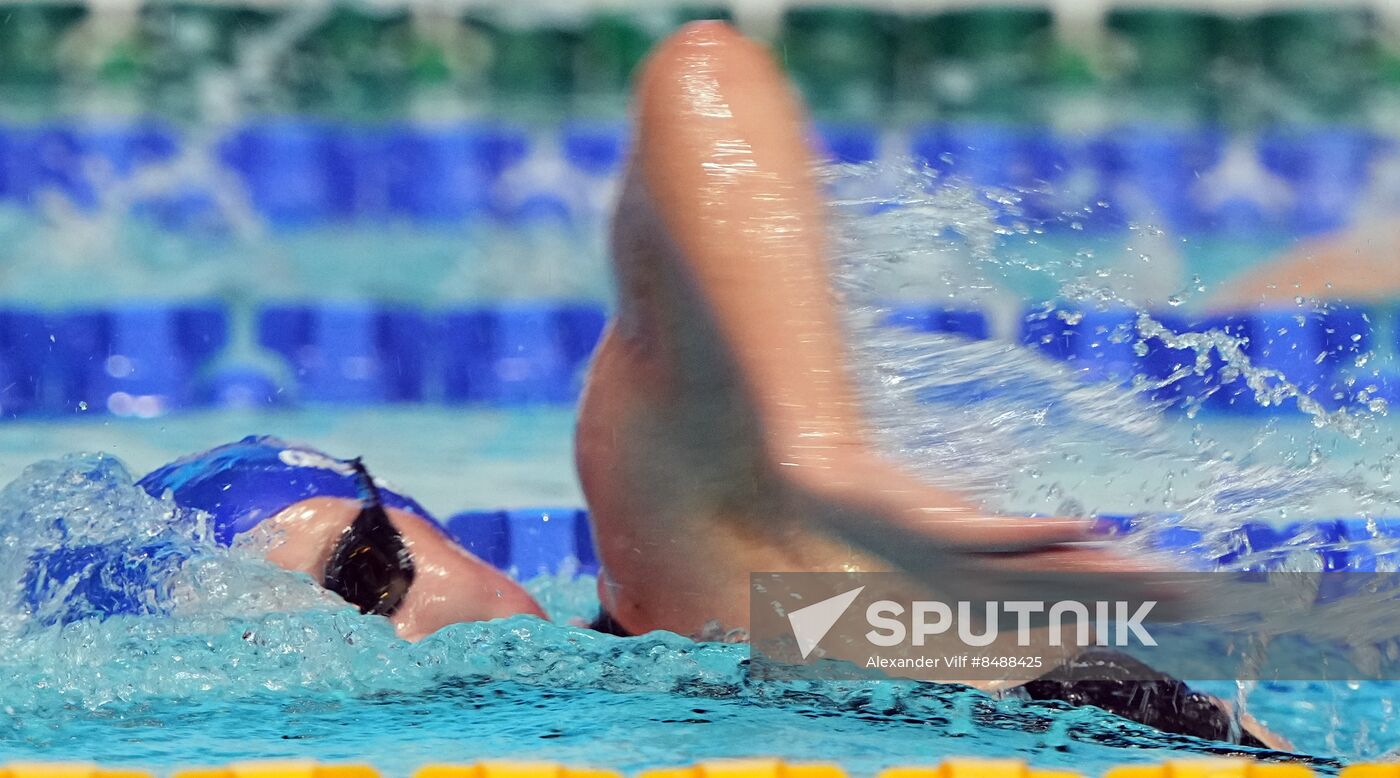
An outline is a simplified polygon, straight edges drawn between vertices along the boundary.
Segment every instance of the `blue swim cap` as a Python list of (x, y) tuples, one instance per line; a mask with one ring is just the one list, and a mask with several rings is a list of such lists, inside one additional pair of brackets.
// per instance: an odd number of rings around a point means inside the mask
[[(215, 539), (228, 546), (235, 537), (299, 501), (319, 497), (359, 499), (361, 495), (352, 468), (347, 460), (335, 459), (313, 448), (290, 444), (271, 436), (249, 436), (243, 440), (184, 458), (151, 472), (137, 483), (157, 499), (169, 492), (178, 506), (204, 511), (212, 516)], [(385, 507), (402, 509), (431, 520), (432, 516), (418, 502), (397, 493), (376, 479)]]

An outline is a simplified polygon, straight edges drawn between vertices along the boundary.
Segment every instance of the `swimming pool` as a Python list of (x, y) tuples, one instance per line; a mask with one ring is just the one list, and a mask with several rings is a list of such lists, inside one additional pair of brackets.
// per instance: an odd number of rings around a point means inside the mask
[[(657, 634), (621, 640), (569, 626), (597, 612), (593, 578), (562, 576), (528, 582), (555, 619), (459, 624), (412, 645), (295, 574), (179, 534), (186, 519), (132, 485), (133, 478), (173, 457), (262, 431), (356, 455), (443, 517), (463, 509), (582, 504), (571, 464), (572, 390), (588, 349), (557, 301), (584, 299), (593, 325), (608, 290), (602, 217), (625, 147), (617, 104), (564, 116), (575, 31), (513, 28), (419, 2), (384, 17), (345, 5), (259, 9), (216, 6), (173, 61), (184, 3), (123, 27), (94, 3), (95, 25), (131, 33), (84, 64), (53, 57), (84, 9), (16, 10), (0, 41), (25, 52), (19, 80), (34, 114), (0, 126), (0, 238), (5, 300), (42, 311), (6, 311), (0, 402), (0, 498), (0, 570), (24, 571), (34, 546), (83, 549), (167, 543), (181, 555), (136, 589), (149, 615), (62, 619), (87, 593), (55, 590), (29, 612), (27, 581), (1, 590), (0, 664), (13, 678), (0, 688), (0, 760), (61, 757), (157, 769), (268, 756), (363, 761), (400, 776), (426, 763), (514, 757), (632, 770), (756, 753), (838, 763), (857, 775), (956, 755), (1028, 757), (1037, 765), (1097, 773), (1111, 765), (1223, 750), (1082, 709), (1065, 710), (943, 686), (759, 681), (747, 675), (747, 648)], [(876, 126), (884, 22), (863, 11), (788, 17), (785, 47), (807, 84), (830, 80), (863, 108), (816, 129), (820, 147), (845, 161), (868, 161), (881, 189), (862, 191), (837, 264), (882, 445), (930, 481), (970, 491), (998, 510), (1052, 514), (1113, 514), (1215, 529), (1397, 516), (1395, 423), (1344, 379), (1370, 380), (1360, 351), (1393, 357), (1395, 334), (1379, 327), (1335, 329), (1337, 311), (1233, 312), (1207, 325), (1250, 342), (1211, 336), (1210, 347), (1287, 375), (1247, 372), (1271, 398), (1264, 412), (1231, 386), (1197, 419), (1161, 415), (1148, 399), (1186, 396), (1212, 379), (1176, 370), (1186, 323), (1172, 312), (1227, 275), (1366, 211), (1386, 190), (1372, 163), (1393, 153), (1368, 129), (1329, 125), (1292, 132), (1218, 133), (1190, 85), (1201, 57), (1149, 94), (1185, 111), (1187, 127), (1143, 109), (1087, 128), (975, 115), (979, 80), (913, 97), (954, 111), (907, 126)], [(1319, 767), (1386, 756), (1396, 741), (1391, 684), (1207, 684), (1283, 732)], [(1049, 28), (1049, 13), (1007, 15), (1023, 52)], [(143, 98), (198, 115), (194, 122), (136, 119)], [(218, 361), (237, 370), (228, 394), (195, 386)], [(500, 100), (483, 119), (469, 79), (485, 75)], [(1017, 103), (1033, 72), (1002, 51)], [(893, 298), (913, 335), (870, 317)], [(543, 123), (517, 127), (517, 99), (542, 103)], [(911, 14), (912, 40), (957, 19)], [(1130, 20), (1114, 15), (1130, 47), (1150, 44)], [(604, 91), (622, 92), (630, 64), (620, 57)], [(151, 82), (122, 83), (131, 51)], [(219, 298), (227, 310), (167, 311), (208, 298)], [(978, 76), (1007, 71), (993, 62), (947, 72)], [(218, 410), (235, 398), (280, 410)], [(360, 70), (359, 43), (386, 55)], [(71, 90), (80, 114), (49, 104)], [(800, 51), (840, 54), (830, 69)], [(483, 57), (451, 57), (486, 39)]]
[[(761, 753), (801, 761), (835, 761), (856, 775), (870, 775), (885, 767), (971, 754), (1030, 758), (1036, 766), (1096, 773), (1115, 764), (1221, 751), (1222, 746), (1156, 732), (1091, 709), (1051, 710), (1044, 704), (992, 699), (977, 692), (904, 683), (783, 683), (748, 679), (745, 646), (703, 643), (661, 634), (621, 640), (566, 625), (570, 619), (588, 619), (596, 606), (592, 577), (539, 579), (530, 584), (559, 624), (524, 618), (451, 627), (416, 645), (397, 640), (386, 622), (334, 604), (307, 582), (247, 559), (219, 559), (201, 573), (204, 595), (190, 594), (171, 617), (121, 617), (43, 629), (5, 630), (3, 666), (15, 680), (0, 691), (4, 715), (0, 760), (85, 759), (157, 770), (269, 756), (369, 762), (389, 775), (407, 775), (422, 764), (493, 758), (542, 759), (630, 770)], [(568, 410), (490, 411), (377, 407), (363, 412), (321, 409), (258, 415), (208, 412), (159, 420), (86, 419), (0, 426), (1, 467), (7, 480), (36, 458), (78, 449), (103, 449), (129, 463), (135, 474), (176, 455), (266, 428), (346, 454), (364, 452), (376, 469), (444, 516), (460, 508), (579, 502), (569, 449), (572, 414)], [(1209, 684), (1221, 696), (1245, 695), (1251, 712), (1284, 733), (1322, 766), (1383, 756), (1397, 739), (1389, 714), (1394, 685), (1314, 683)], [(0, 495), (0, 515), (98, 508), (135, 527), (160, 518), (140, 515), (143, 500), (114, 461), (86, 459), (32, 471)], [(1295, 457), (1298, 438), (1314, 435), (1311, 423), (1298, 419), (1277, 424), (1275, 452), (1255, 451), (1260, 459)], [(1111, 511), (1115, 495), (1086, 477), (1063, 488), (1092, 510)], [(1224, 439), (1241, 440), (1241, 428), (1216, 419), (1203, 428)], [(1202, 424), (1180, 419), (1173, 433), (1189, 440)], [(1075, 473), (1111, 472), (1108, 460)], [(1337, 462), (1364, 461), (1351, 450)]]
[[(208, 554), (192, 572), (168, 584), (171, 613), (40, 627), (11, 618), (3, 633), (6, 666), (19, 681), (0, 693), (8, 730), (0, 740), (0, 761), (54, 756), (156, 769), (270, 756), (370, 762), (390, 775), (405, 775), (425, 763), (516, 757), (636, 770), (726, 756), (774, 755), (797, 761), (833, 761), (860, 776), (886, 767), (962, 755), (1027, 757), (1037, 765), (1097, 773), (1115, 764), (1221, 751), (1221, 745), (1166, 735), (1090, 709), (1065, 710), (948, 687), (760, 682), (747, 677), (747, 648), (660, 635), (618, 640), (567, 625), (593, 616), (597, 603), (592, 578), (537, 580), (530, 585), (559, 624), (524, 619), (454, 626), (416, 645), (398, 641), (384, 622), (358, 616), (308, 583), (235, 553)], [(927, 468), (954, 450), (957, 464), (936, 477), (967, 482), (1003, 510), (1055, 513), (1180, 513), (1227, 528), (1244, 519), (1275, 522), (1400, 515), (1390, 484), (1395, 424), (1388, 415), (1362, 414), (1359, 428), (1297, 412), (1162, 414), (1143, 397), (1097, 369), (1098, 361), (1058, 362), (1011, 342), (902, 331), (880, 324), (859, 331), (872, 343), (891, 337), (897, 367), (930, 393), (909, 406), (901, 388), (884, 392), (891, 447)], [(116, 456), (39, 466), (0, 496), (0, 515), (19, 522), (82, 514), (100, 541), (158, 529), (166, 519), (129, 480), (174, 457), (263, 431), (307, 442), (341, 455), (363, 454), (375, 469), (443, 518), (462, 509), (583, 504), (572, 466), (573, 413), (566, 404), (509, 408), (449, 407), (427, 403), (293, 407), (275, 411), (189, 410), (155, 419), (118, 418), (95, 406), (75, 414), (26, 416), (0, 423), (0, 478), (13, 478), (37, 460), (85, 450)], [(1390, 683), (1334, 683), (1207, 684), (1218, 696), (1247, 699), (1250, 712), (1289, 737), (1321, 767), (1384, 756), (1395, 744)], [(919, 352), (905, 365), (900, 347)]]

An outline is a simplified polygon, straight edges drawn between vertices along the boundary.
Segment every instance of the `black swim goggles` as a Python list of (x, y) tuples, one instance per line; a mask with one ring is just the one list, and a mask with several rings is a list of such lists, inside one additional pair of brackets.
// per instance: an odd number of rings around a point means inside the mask
[(353, 469), (362, 504), (361, 510), (349, 527), (343, 532), (325, 568), (324, 586), (367, 614), (390, 616), (401, 606), (415, 575), (411, 557), (400, 534), (392, 525), (384, 509), (378, 488), (358, 457), (349, 462)]

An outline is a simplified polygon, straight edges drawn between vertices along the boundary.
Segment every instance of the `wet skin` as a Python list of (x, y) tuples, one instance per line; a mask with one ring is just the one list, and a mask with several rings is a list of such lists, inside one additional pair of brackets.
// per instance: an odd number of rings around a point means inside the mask
[[(990, 516), (958, 495), (923, 483), (874, 451), (847, 372), (846, 352), (827, 275), (825, 206), (812, 174), (801, 109), (767, 50), (720, 23), (699, 23), (683, 29), (653, 51), (637, 82), (637, 135), (614, 223), (613, 260), (619, 288), (618, 310), (593, 361), (579, 412), (575, 454), (603, 565), (599, 597), (620, 626), (635, 634), (659, 628), (688, 635), (747, 628), (747, 579), (750, 571), (898, 570), (914, 585), (952, 594), (950, 586), (1024, 592), (1038, 586), (1045, 570), (1075, 573), (1132, 570), (1135, 564), (1086, 540), (1088, 521)], [(405, 637), (420, 637), (447, 622), (540, 611), (514, 584), (409, 514), (393, 512), (414, 555), (419, 577), (395, 622)], [(285, 537), (268, 555), (280, 564), (318, 576), (337, 536), (355, 515), (352, 501), (306, 501), (267, 524)]]
[(1400, 229), (1388, 223), (1364, 225), (1346, 233), (1305, 241), (1276, 259), (1253, 267), (1225, 281), (1207, 299), (1208, 306), (1215, 310), (1237, 310), (1257, 307), (1274, 308), (1295, 308), (1299, 302), (1342, 300), (1356, 302), (1378, 302), (1391, 300), (1400, 290), (1400, 257), (1396, 256), (1396, 246), (1400, 244)]
[[(537, 603), (512, 579), (453, 543), (433, 522), (400, 509), (386, 508), (389, 520), (401, 535), (413, 562), (415, 577), (401, 606), (389, 617), (400, 637), (416, 641), (447, 625), (460, 622), (481, 621), (521, 614), (545, 617)], [(358, 501), (338, 498), (314, 498), (294, 504), (239, 538), (239, 542), (259, 545), (271, 562), (289, 570), (306, 573), (319, 583), (323, 581), (326, 565), (338, 541), (362, 508)]]
[(1071, 519), (1029, 519), (988, 515), (961, 496), (923, 483), (875, 451), (851, 383), (826, 261), (827, 224), (799, 105), (767, 50), (720, 23), (699, 23), (683, 29), (658, 47), (641, 71), (635, 101), (637, 135), (614, 224), (613, 261), (619, 288), (618, 311), (592, 364), (576, 437), (577, 462), (605, 570), (600, 582), (601, 601), (629, 632), (665, 629), (687, 634), (747, 626), (747, 585), (750, 571), (895, 569), (919, 585), (1031, 590), (1045, 569), (1068, 573), (1135, 570), (1137, 564), (1086, 541), (1088, 524)]

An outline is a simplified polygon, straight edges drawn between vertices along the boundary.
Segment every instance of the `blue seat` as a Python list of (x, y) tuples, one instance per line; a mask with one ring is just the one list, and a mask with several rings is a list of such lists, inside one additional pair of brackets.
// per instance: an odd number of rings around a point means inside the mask
[(111, 166), (112, 172), (119, 176), (126, 176), (145, 166), (168, 161), (178, 153), (180, 142), (174, 128), (156, 121), (138, 121), (140, 122), (115, 124), (87, 122), (67, 129), (76, 138), (79, 148), (86, 157), (99, 159)]
[(0, 310), (0, 418), (10, 418), (46, 410), (50, 392), (49, 385), (54, 369), (54, 346), (51, 337), (54, 328), (48, 318), (36, 310)]
[(587, 527), (586, 513), (576, 508), (511, 510), (507, 514), (511, 537), (511, 571), (520, 580), (527, 580), (542, 575), (552, 575), (572, 569), (583, 572), (584, 556), (591, 556), (592, 548), (590, 544), (585, 555), (580, 548), (580, 526)]
[(824, 122), (819, 125), (816, 132), (818, 144), (829, 160), (840, 163), (851, 164), (861, 164), (877, 161), (880, 157), (880, 128), (865, 124)]
[(91, 190), (84, 184), (82, 169), (82, 150), (76, 136), (60, 127), (13, 127), (9, 134), (5, 162), (7, 184), (13, 198), (32, 205), (37, 204), (40, 198), (56, 194), (83, 207), (92, 207)]
[(1371, 182), (1371, 167), (1381, 148), (1381, 139), (1359, 128), (1332, 127), (1323, 129), (1274, 129), (1264, 132), (1258, 140), (1260, 163), (1292, 186), (1293, 202), (1282, 227), (1304, 235), (1319, 234), (1337, 230), (1349, 224)]
[[(912, 155), (940, 174), (941, 179), (955, 185), (959, 181), (965, 181), (982, 190), (999, 190), (994, 198), (984, 200), (998, 215), (1000, 222), (1041, 224), (1057, 221), (1061, 214), (1052, 192), (1067, 170), (1065, 149), (1060, 138), (1008, 124), (979, 122), (952, 122), (916, 130), (911, 145)], [(1002, 201), (1001, 192), (1010, 192), (1018, 202), (1014, 205)]]
[(585, 304), (546, 302), (531, 303), (521, 302), (489, 308), (449, 312), (443, 316), (441, 353), (445, 397), (452, 402), (513, 404), (564, 403), (575, 401), (581, 388), (582, 371), (598, 339), (605, 320), (600, 307)]
[[(1185, 407), (1202, 402), (1206, 399), (1211, 380), (1207, 372), (1196, 373), (1200, 353), (1195, 348), (1184, 346), (1171, 346), (1162, 337), (1149, 337), (1144, 339), (1146, 352), (1141, 361), (1141, 371), (1146, 378), (1160, 385), (1151, 392), (1155, 399)], [(1170, 313), (1158, 312), (1151, 314), (1151, 318), (1174, 336), (1197, 331), (1191, 321), (1186, 317)]]
[(495, 511), (472, 511), (455, 514), (446, 523), (446, 530), (459, 544), (483, 560), (523, 581), (543, 575), (555, 575), (566, 572), (596, 574), (598, 567), (586, 511), (574, 508), (533, 508)]
[(607, 322), (607, 315), (604, 309), (596, 304), (581, 302), (560, 304), (558, 312), (562, 349), (566, 360), (575, 374), (574, 379), (581, 379), (581, 369), (586, 366), (600, 341)]
[(203, 405), (234, 409), (257, 409), (282, 405), (287, 401), (286, 394), (273, 376), (251, 365), (230, 365), (203, 377), (198, 383), (198, 401)]
[(351, 404), (423, 400), (430, 329), (426, 317), (416, 310), (369, 303), (326, 303), (267, 306), (259, 316), (259, 343), (284, 357), (296, 376), (298, 399), (313, 402)]
[(1378, 518), (1371, 520), (1354, 518), (1335, 521), (1337, 532), (1344, 549), (1344, 569), (1362, 572), (1374, 572), (1400, 569), (1400, 518)]
[(389, 167), (386, 175), (389, 211), (394, 215), (419, 221), (448, 223), (488, 215), (493, 207), (493, 188), (502, 171), (523, 157), (528, 148), (526, 136), (520, 131), (478, 123), (462, 123), (445, 126), (404, 126), (397, 128), (385, 142)]
[(378, 125), (347, 125), (338, 127), (328, 135), (326, 152), (327, 168), (326, 173), (332, 190), (330, 211), (335, 218), (384, 222), (393, 217), (393, 193), (399, 161), (394, 144), (398, 132), (397, 128)]
[(1022, 344), (1037, 350), (1051, 358), (1059, 360), (1069, 360), (1077, 347), (1078, 329), (1073, 311), (1059, 305), (1047, 306), (1032, 306), (1026, 313), (1022, 320), (1020, 338)]
[[(1223, 565), (1240, 571), (1258, 573), (1285, 570), (1308, 572), (1368, 571), (1375, 569), (1375, 554), (1366, 544), (1375, 537), (1400, 536), (1400, 524), (1378, 521), (1379, 532), (1373, 536), (1364, 520), (1332, 520), (1296, 522), (1284, 525), (1247, 520), (1237, 527), (1212, 536), (1212, 546), (1205, 545), (1206, 533), (1199, 529), (1180, 525), (1178, 517), (1104, 514), (1098, 517), (1095, 530), (1098, 534), (1113, 535), (1143, 534), (1152, 548), (1177, 555), (1189, 569), (1214, 569)], [(1315, 557), (1312, 563), (1298, 564), (1306, 554)]]
[(1141, 516), (1134, 514), (1099, 514), (1095, 519), (1093, 530), (1095, 534), (1111, 536), (1127, 535), (1139, 529), (1141, 522)]
[(1388, 411), (1400, 408), (1400, 372), (1388, 370), (1370, 370), (1342, 371), (1333, 376), (1328, 389), (1319, 393), (1319, 398), (1330, 409), (1344, 408), (1355, 411), (1367, 411), (1379, 407), (1377, 403), (1383, 401)]
[(1126, 308), (1078, 310), (1059, 305), (1048, 307), (1039, 305), (1029, 308), (1022, 321), (1021, 342), (1040, 351), (1049, 357), (1064, 361), (1081, 371), (1087, 380), (1129, 383), (1134, 375), (1143, 370), (1142, 359), (1136, 352), (1138, 311)]
[(334, 128), (326, 123), (310, 120), (285, 118), (264, 120), (247, 125), (221, 141), (218, 151), (219, 159), (241, 178), (251, 204), (258, 214), (274, 226), (288, 228), (309, 226), (325, 222), (343, 215), (345, 192), (341, 181), (336, 180), (336, 171), (344, 168)]
[(574, 168), (587, 175), (597, 177), (610, 177), (618, 175), (625, 157), (628, 129), (624, 124), (575, 121), (567, 124), (561, 133), (560, 143), (565, 158)]
[[(1300, 394), (1324, 400), (1331, 389), (1330, 369), (1325, 360), (1329, 347), (1323, 319), (1315, 312), (1293, 309), (1279, 309), (1209, 318), (1204, 325), (1244, 340), (1242, 348), (1251, 366), (1279, 372), (1283, 380), (1295, 386)], [(1297, 410), (1296, 401), (1285, 399), (1282, 405), (1264, 405), (1242, 375), (1226, 381), (1219, 371), (1224, 365), (1217, 355), (1213, 360), (1216, 367), (1212, 380), (1217, 382), (1221, 389), (1211, 398), (1210, 407), (1234, 413), (1255, 414)], [(1281, 386), (1280, 378), (1273, 377), (1266, 380), (1267, 387), (1274, 388)]]
[(1103, 156), (1101, 168), (1107, 180), (1113, 207), (1122, 211), (1129, 222), (1154, 224), (1178, 232), (1198, 232), (1206, 226), (1209, 215), (1201, 205), (1195, 190), (1202, 174), (1215, 166), (1224, 151), (1224, 137), (1217, 131), (1210, 129), (1176, 129), (1159, 126), (1132, 125), (1119, 128), (1108, 134), (1099, 150)]
[(1280, 550), (1293, 540), (1294, 529), (1258, 522), (1247, 522), (1227, 533), (1226, 548), (1217, 560), (1222, 564), (1232, 564), (1244, 560), (1243, 571), (1262, 572), (1279, 568), (1287, 552)]
[(133, 205), (133, 214), (146, 219), (164, 229), (172, 231), (187, 231), (212, 236), (223, 236), (231, 232), (232, 224), (224, 207), (211, 192), (199, 186), (187, 185), (172, 188), (155, 195), (145, 197)]
[(227, 313), (219, 303), (200, 306), (132, 305), (117, 308), (68, 314), (56, 325), (55, 352), (61, 364), (62, 406), (70, 410), (105, 410), (118, 415), (150, 417), (198, 404), (193, 388), (195, 374), (227, 342), (228, 326)]
[(1369, 351), (1376, 341), (1373, 331), (1373, 312), (1366, 307), (1357, 304), (1329, 304), (1317, 314), (1321, 320), (1325, 363), (1329, 369), (1333, 370), (1353, 364), (1356, 357)]
[(140, 167), (169, 160), (178, 152), (178, 138), (171, 128), (152, 120), (126, 123), (87, 122), (82, 124), (61, 123), (36, 127), (13, 127), (5, 129), (0, 147), (0, 178), (3, 182), (3, 196), (22, 201), (31, 201), (45, 194), (58, 194), (78, 209), (90, 211), (98, 205), (99, 193), (109, 181), (127, 178)]
[(1115, 164), (1111, 138), (1099, 134), (1087, 135), (1075, 132), (1057, 134), (1055, 164), (1061, 166), (1065, 172), (1057, 185), (1043, 195), (1047, 205), (1053, 204), (1058, 212), (1058, 216), (1046, 220), (1043, 226), (1045, 230), (1077, 236), (1072, 240), (1082, 242), (1086, 237), (1121, 233), (1132, 224), (1122, 203), (1115, 197), (1116, 175), (1119, 166)]
[(511, 539), (509, 519), (505, 511), (469, 511), (455, 514), (445, 522), (445, 530), (458, 544), (479, 558), (499, 569), (508, 570), (511, 563)]
[(1070, 360), (1090, 381), (1110, 381), (1127, 385), (1139, 370), (1139, 359), (1134, 346), (1138, 339), (1136, 325), (1138, 313), (1134, 310), (1122, 308), (1103, 311), (1095, 310), (1083, 311), (1075, 327), (1076, 333), (1073, 339)]
[(1215, 570), (1219, 560), (1203, 547), (1206, 535), (1199, 529), (1172, 524), (1155, 524), (1142, 528), (1151, 548), (1172, 555), (1175, 564), (1187, 570)]

